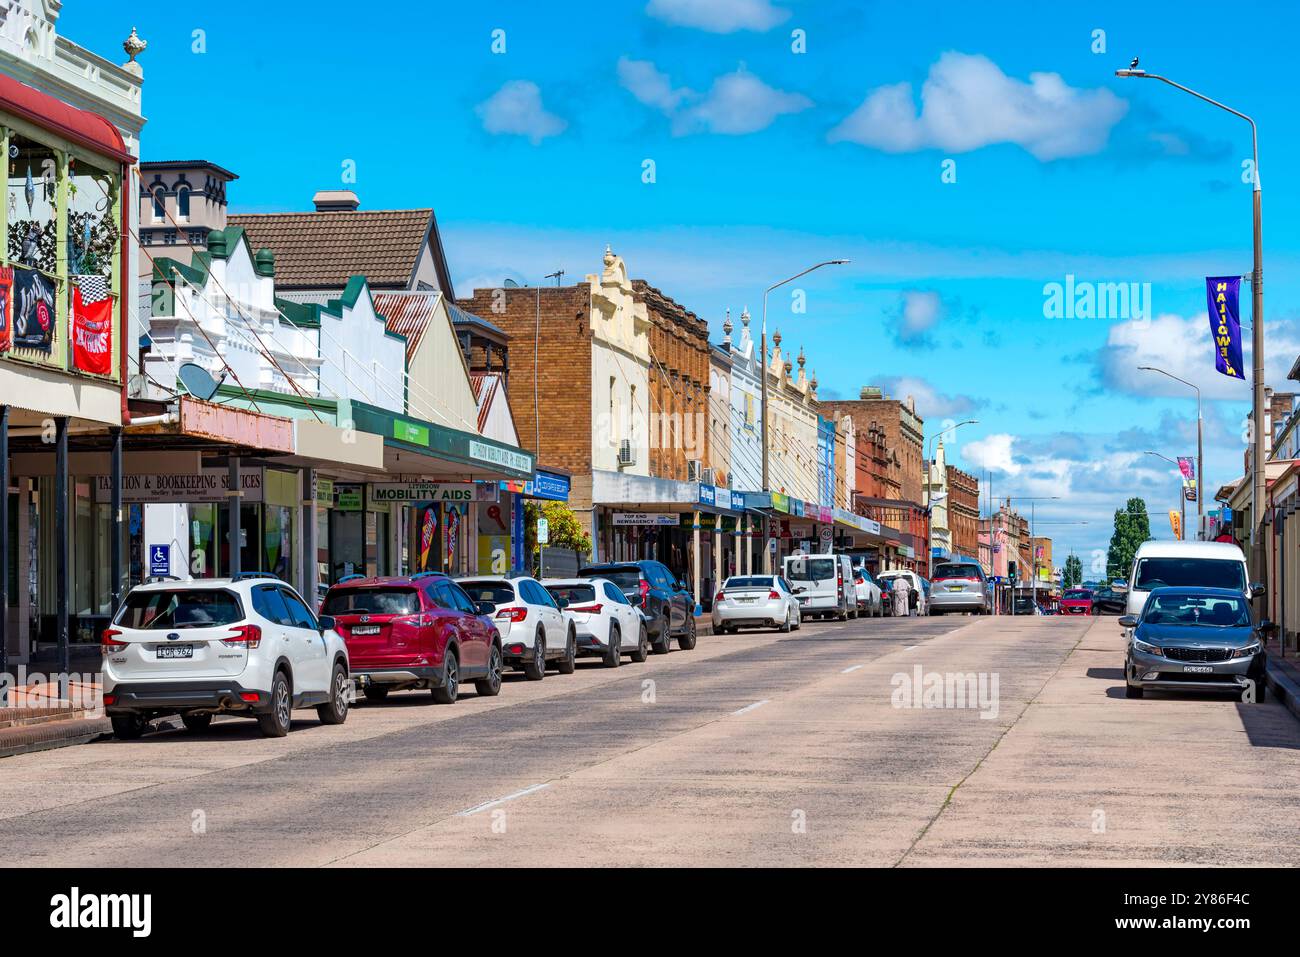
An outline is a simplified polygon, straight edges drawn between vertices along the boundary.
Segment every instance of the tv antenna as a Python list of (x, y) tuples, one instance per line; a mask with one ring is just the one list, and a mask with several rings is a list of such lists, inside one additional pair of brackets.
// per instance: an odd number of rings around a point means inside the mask
[(554, 278), (556, 281), (556, 286), (560, 287), (560, 280), (565, 273), (563, 269), (559, 269), (551, 274), (547, 274), (544, 278)]

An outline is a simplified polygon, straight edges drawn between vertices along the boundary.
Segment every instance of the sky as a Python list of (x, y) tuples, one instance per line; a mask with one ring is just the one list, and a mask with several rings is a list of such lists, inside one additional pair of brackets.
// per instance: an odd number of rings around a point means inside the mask
[[(59, 32), (114, 60), (133, 24), (145, 40), (143, 159), (208, 159), (240, 175), (229, 191), (232, 212), (306, 209), (317, 189), (355, 188), (364, 209), (434, 207), (459, 296), (512, 279), (530, 285), (561, 268), (568, 283), (597, 271), (607, 243), (642, 277), (706, 319), (717, 342), (726, 310), (750, 309), (758, 326), (764, 288), (824, 259), (847, 258), (771, 295), (767, 323), (816, 370), (822, 398), (854, 398), (865, 384), (915, 399), (930, 435), (959, 420), (979, 420), (944, 436), (949, 458), (1026, 512), (1032, 497), (1039, 533), (1054, 537), (1057, 562), (1071, 549), (1095, 564), (1111, 533), (1111, 513), (1134, 494), (1146, 498), (1156, 537), (1172, 537), (1165, 513), (1179, 504), (1174, 467), (1148, 454), (1195, 455), (1196, 409), (1190, 388), (1137, 367), (1158, 365), (1202, 388), (1208, 494), (1241, 474), (1249, 384), (1215, 373), (1203, 278), (1251, 272), (1251, 148), (1248, 124), (1157, 81), (1114, 77), (1131, 59), (1253, 116), (1259, 125), (1264, 218), (1266, 381), (1281, 392), (1300, 345), (1296, 304), (1300, 189), (1290, 174), (1300, 134), (1293, 120), (1295, 5), (1179, 3), (842, 3), (805, 0), (669, 0), (464, 3), (390, 0), (376, 18), (351, 3), (228, 3), (190, 13), (158, 0), (137, 0), (127, 15), (114, 3), (65, 0)], [(1073, 283), (1122, 283), (1136, 294), (1118, 316), (1065, 317), (1048, 308), (1051, 288)], [(1242, 284), (1243, 322), (1251, 322), (1248, 285)]]

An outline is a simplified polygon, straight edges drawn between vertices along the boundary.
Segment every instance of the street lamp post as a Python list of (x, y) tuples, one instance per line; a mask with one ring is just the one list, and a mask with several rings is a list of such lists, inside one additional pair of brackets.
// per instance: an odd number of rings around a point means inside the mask
[[(1185, 524), (1186, 520), (1185, 497), (1181, 480), (1181, 469), (1179, 469), (1180, 480), (1179, 491), (1181, 514), (1181, 518), (1180, 539), (1185, 539)], [(1173, 459), (1167, 456), (1157, 452), (1148, 450), (1145, 454), (1157, 457), (1166, 461), (1173, 465), (1178, 469), (1178, 463)], [(1198, 501), (1199, 499), (1199, 478), (1198, 480)]]
[(1188, 381), (1159, 368), (1150, 366), (1140, 366), (1139, 370), (1156, 372), (1183, 384), (1192, 389), (1196, 393), (1197, 407), (1197, 475), (1195, 481), (1195, 488), (1197, 499), (1197, 507), (1198, 525), (1197, 535), (1199, 539), (1203, 523), (1204, 474), (1203, 465), (1203, 424), (1201, 394), (1199, 387)]
[(931, 472), (933, 465), (930, 452), (933, 442), (941, 435), (951, 432), (964, 425), (978, 424), (978, 420), (964, 420), (940, 431), (931, 436), (926, 443), (924, 460), (926, 469), (926, 502), (927, 528), (925, 566), (927, 571), (927, 577), (932, 571), (932, 550), (933, 524), (931, 512), (932, 495), (931, 491), (933, 478)]
[[(1147, 78), (1161, 81), (1248, 122), (1252, 133), (1253, 199), (1252, 346), (1253, 373), (1252, 406), (1253, 432), (1251, 440), (1252, 514), (1251, 523), (1251, 538), (1257, 569), (1262, 569), (1262, 538), (1258, 533), (1264, 505), (1265, 479), (1262, 446), (1264, 426), (1264, 343), (1262, 245), (1262, 197), (1256, 123), (1251, 117), (1167, 78), (1138, 69), (1136, 58), (1129, 69), (1116, 71), (1116, 76), (1127, 78)], [(1204, 473), (1197, 478), (1198, 508), (1203, 497)]]
[[(764, 291), (762, 311), (760, 357), (760, 369), (761, 387), (760, 414), (762, 422), (761, 435), (761, 466), (762, 492), (771, 492), (769, 478), (769, 431), (768, 408), (768, 375), (766, 314), (768, 295), (774, 290), (820, 268), (830, 265), (841, 265), (849, 263), (847, 259), (837, 259), (819, 263), (770, 286)], [(765, 570), (771, 572), (771, 554), (765, 527), (763, 546), (765, 557)]]

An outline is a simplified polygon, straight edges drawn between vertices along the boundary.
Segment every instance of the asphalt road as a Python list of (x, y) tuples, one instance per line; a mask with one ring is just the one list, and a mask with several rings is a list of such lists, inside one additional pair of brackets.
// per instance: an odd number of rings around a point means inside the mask
[[(1300, 724), (1276, 704), (1247, 705), (1212, 697), (1124, 699), (1115, 619), (954, 617), (810, 624), (792, 635), (703, 636), (697, 648), (610, 670), (585, 659), (576, 674), (533, 683), (510, 675), (499, 697), (438, 706), (416, 691), (356, 706), (344, 727), (321, 727), (307, 710), (286, 739), (262, 740), (251, 721), (223, 720), (201, 735), (169, 730), (135, 742), (106, 742), (0, 760), (0, 838), (28, 865), (575, 865), (1300, 864), (1300, 843), (1288, 836), (1300, 805)], [(920, 676), (971, 676), (968, 699), (916, 696), (916, 707), (900, 706), (920, 667)]]

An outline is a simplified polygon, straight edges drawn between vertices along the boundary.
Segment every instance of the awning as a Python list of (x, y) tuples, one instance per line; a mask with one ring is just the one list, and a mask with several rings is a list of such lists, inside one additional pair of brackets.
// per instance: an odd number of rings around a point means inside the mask
[(419, 474), (441, 477), (469, 477), (480, 480), (497, 480), (532, 479), (536, 462), (532, 454), (517, 447), (479, 435), (403, 415), (353, 400), (350, 404), (352, 418), (357, 429), (382, 437), (385, 448), (385, 467), (394, 473)]
[(125, 164), (134, 164), (135, 159), (127, 150), (120, 132), (109, 120), (93, 112), (82, 110), (6, 75), (0, 73), (0, 110), (37, 125), (65, 139)]

